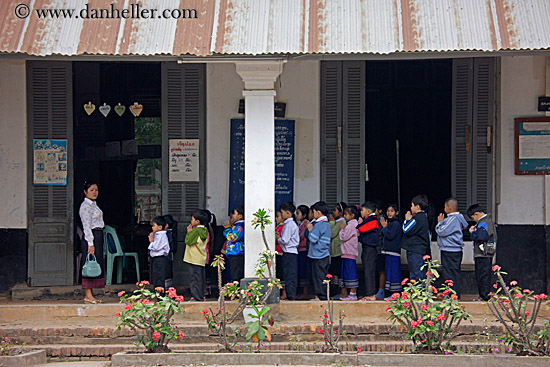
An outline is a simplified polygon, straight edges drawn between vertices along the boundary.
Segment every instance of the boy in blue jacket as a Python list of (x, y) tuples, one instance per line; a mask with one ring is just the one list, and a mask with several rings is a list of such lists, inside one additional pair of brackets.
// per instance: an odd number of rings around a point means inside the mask
[(447, 219), (441, 212), (438, 217), (438, 223), (435, 228), (435, 230), (438, 236), (437, 241), (441, 254), (441, 259), (443, 280), (451, 280), (453, 283), (452, 289), (456, 292), (458, 297), (460, 297), (461, 276), (461, 264), (463, 256), (463, 230), (469, 225), (459, 212), (457, 199), (450, 198), (445, 201), (444, 210), (447, 215)]
[(327, 300), (327, 294), (326, 287), (323, 283), (326, 277), (330, 263), (329, 249), (331, 238), (331, 231), (327, 216), (329, 211), (328, 205), (323, 201), (318, 201), (311, 208), (313, 212), (314, 220), (312, 223), (308, 223), (307, 228), (309, 232), (307, 232), (307, 238), (309, 241), (308, 258), (310, 259), (312, 272), (312, 280), (316, 296), (321, 300)]
[(420, 270), (424, 264), (424, 258), (428, 253), (430, 245), (430, 233), (427, 215), (425, 211), (429, 204), (427, 197), (424, 195), (417, 195), (411, 201), (411, 210), (405, 214), (405, 220), (402, 226), (403, 231), (402, 240), (402, 247), (406, 250), (407, 256), (407, 260), (410, 272), (409, 279), (419, 280), (426, 279), (426, 270)]
[(368, 201), (362, 204), (361, 211), (361, 217), (358, 221), (357, 229), (359, 233), (359, 241), (362, 246), (361, 258), (364, 270), (364, 275), (366, 292), (366, 296), (361, 300), (372, 301), (376, 301), (376, 295), (377, 291), (376, 284), (376, 267), (378, 254), (379, 238), (379, 226), (377, 217), (375, 213), (376, 207), (376, 203)]

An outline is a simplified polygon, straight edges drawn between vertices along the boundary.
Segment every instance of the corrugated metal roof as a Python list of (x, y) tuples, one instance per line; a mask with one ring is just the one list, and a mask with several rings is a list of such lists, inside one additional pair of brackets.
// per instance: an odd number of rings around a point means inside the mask
[[(550, 1), (546, 0), (165, 0), (11, 0), (0, 2), (0, 52), (36, 55), (191, 55), (202, 56), (221, 55), (314, 54), (367, 53), (385, 54), (397, 52), (430, 51), (462, 51), (537, 50), (550, 48)], [(89, 9), (111, 8), (128, 9), (138, 4), (143, 9), (197, 9), (198, 19), (90, 19), (76, 18), (38, 19), (36, 9), (84, 9), (87, 3)], [(30, 17), (19, 19), (16, 15), (16, 7), (20, 4), (28, 4)]]

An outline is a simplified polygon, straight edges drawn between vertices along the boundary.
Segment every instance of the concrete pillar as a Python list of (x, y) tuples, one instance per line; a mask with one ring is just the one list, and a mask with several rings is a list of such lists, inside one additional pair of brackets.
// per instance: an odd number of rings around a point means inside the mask
[[(236, 70), (244, 82), (245, 114), (245, 192), (244, 196), (245, 218), (245, 278), (255, 278), (255, 265), (264, 246), (260, 230), (254, 230), (251, 224), (252, 214), (260, 208), (275, 210), (275, 158), (274, 135), (274, 98), (276, 94), (274, 88), (274, 83), (282, 71), (283, 65), (283, 60), (273, 60), (269, 61), (250, 61), (236, 62)], [(274, 251), (275, 238), (273, 225), (266, 228), (266, 236), (272, 250)], [(274, 211), (271, 218), (274, 223)]]

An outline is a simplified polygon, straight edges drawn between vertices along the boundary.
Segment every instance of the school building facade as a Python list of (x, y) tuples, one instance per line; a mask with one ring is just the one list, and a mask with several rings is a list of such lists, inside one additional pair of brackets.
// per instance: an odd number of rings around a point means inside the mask
[[(291, 2), (218, 0), (185, 2), (197, 15), (176, 19), (38, 19), (33, 7), (27, 20), (15, 15), (16, 2), (2, 2), (0, 25), (0, 181), (0, 291), (5, 291), (19, 282), (32, 286), (74, 285), (76, 281), (77, 218), (83, 180), (99, 181), (100, 203), (107, 224), (118, 226), (130, 250), (139, 252), (146, 263), (143, 241), (151, 215), (169, 213), (185, 224), (196, 207), (208, 208), (222, 223), (235, 202), (233, 189), (244, 186), (246, 229), (246, 277), (254, 276), (254, 261), (262, 246), (260, 233), (252, 229), (249, 219), (258, 208), (276, 208), (276, 185), (282, 182), (277, 172), (275, 102), (284, 103), (286, 109), (278, 120), (292, 120), (294, 138), (289, 141), (291, 171), (285, 173), (287, 192), (297, 204), (311, 204), (322, 198), (331, 205), (341, 200), (356, 205), (369, 198), (398, 203), (404, 214), (413, 195), (426, 193), (439, 213), (447, 196), (457, 197), (462, 212), (473, 202), (485, 206), (498, 226), (497, 263), (523, 286), (541, 292), (550, 292), (550, 178), (544, 155), (534, 175), (516, 174), (516, 118), (546, 117), (538, 107), (538, 98), (550, 95), (550, 5), (540, 1), (420, 1), (372, 2), (364, 0)], [(40, 157), (36, 142), (67, 144), (48, 179), (48, 157)], [(178, 145), (195, 144), (189, 164), (178, 161)], [(184, 265), (176, 260), (174, 269), (177, 282), (185, 282)], [(244, 136), (237, 135), (231, 126), (244, 118)], [(162, 2), (142, 1), (144, 8), (166, 7)], [(238, 138), (245, 154), (235, 153)], [(273, 244), (274, 234), (268, 229), (268, 238)], [(43, 6), (55, 9), (56, 1)]]

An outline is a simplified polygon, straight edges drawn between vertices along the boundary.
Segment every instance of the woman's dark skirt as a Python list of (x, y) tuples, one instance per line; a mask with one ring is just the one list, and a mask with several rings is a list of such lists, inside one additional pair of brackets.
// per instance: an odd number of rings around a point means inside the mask
[[(105, 288), (105, 271), (104, 246), (104, 237), (103, 230), (97, 229), (93, 229), (92, 232), (94, 237), (94, 241), (95, 253), (96, 260), (100, 265), (102, 271), (100, 275), (94, 278), (82, 277), (82, 288), (84, 289)], [(88, 243), (84, 237), (81, 243), (82, 257), (81, 265), (84, 265), (87, 257), (88, 251)], [(82, 266), (80, 270), (82, 272)]]

